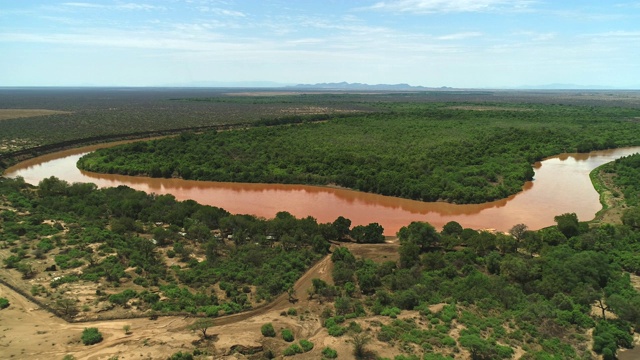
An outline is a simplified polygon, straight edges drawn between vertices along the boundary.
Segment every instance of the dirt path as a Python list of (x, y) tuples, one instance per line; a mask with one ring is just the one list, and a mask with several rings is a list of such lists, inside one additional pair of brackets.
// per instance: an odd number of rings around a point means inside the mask
[(289, 302), (288, 293), (281, 294), (270, 303), (265, 306), (248, 311), (218, 318), (215, 321), (216, 326), (225, 325), (247, 320), (247, 319), (268, 313), (272, 310), (286, 310), (291, 307), (303, 307), (308, 305), (307, 295), (306, 290), (312, 286), (312, 279), (319, 278), (331, 284), (331, 273), (332, 267), (331, 256), (327, 255), (312, 267), (294, 284), (295, 296), (298, 300), (296, 303)]

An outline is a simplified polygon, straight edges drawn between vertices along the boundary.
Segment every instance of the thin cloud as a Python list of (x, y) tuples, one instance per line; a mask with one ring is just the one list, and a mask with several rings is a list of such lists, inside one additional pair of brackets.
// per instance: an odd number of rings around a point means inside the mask
[(538, 42), (550, 41), (555, 39), (557, 38), (557, 34), (553, 32), (544, 32), (525, 31), (521, 31), (523, 32), (518, 32), (513, 34), (513, 35), (525, 37), (528, 40)]
[(457, 33), (440, 36), (435, 39), (442, 40), (462, 40), (470, 38), (478, 37), (482, 36), (482, 33), (478, 32), (460, 32), (462, 33)]
[(89, 8), (98, 9), (103, 9), (126, 10), (140, 10), (144, 11), (159, 10), (166, 10), (165, 6), (160, 6), (141, 3), (123, 3), (112, 5), (108, 5), (92, 3), (84, 2), (66, 2), (61, 4), (64, 6), (91, 9)]
[(106, 6), (104, 5), (92, 3), (74, 2), (68, 2), (66, 3), (62, 3), (62, 5), (67, 6), (73, 7), (92, 8), (103, 8)]
[(159, 6), (146, 4), (132, 3), (128, 3), (124, 4), (117, 5), (114, 7), (118, 9), (131, 10), (142, 10), (146, 11), (157, 10), (165, 10), (167, 9), (163, 6)]
[(380, 11), (388, 11), (400, 13), (428, 14), (435, 13), (483, 12), (502, 10), (523, 10), (529, 8), (534, 1), (528, 0), (402, 0), (398, 1), (381, 1), (366, 9)]
[(619, 42), (621, 41), (628, 45), (632, 42), (636, 42), (640, 41), (640, 31), (611, 31), (602, 33), (586, 34), (581, 37), (592, 39), (596, 41), (607, 43)]
[(223, 16), (236, 17), (246, 17), (246, 14), (242, 12), (238, 11), (225, 9), (216, 7), (202, 6), (197, 8), (201, 12), (208, 13), (212, 13)]

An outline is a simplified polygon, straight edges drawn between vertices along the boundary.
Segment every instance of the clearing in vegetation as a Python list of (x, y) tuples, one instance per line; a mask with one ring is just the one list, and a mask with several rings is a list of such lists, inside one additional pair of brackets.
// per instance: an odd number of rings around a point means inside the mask
[(54, 110), (38, 109), (0, 109), (0, 120), (35, 117), (58, 114), (70, 114), (70, 112)]

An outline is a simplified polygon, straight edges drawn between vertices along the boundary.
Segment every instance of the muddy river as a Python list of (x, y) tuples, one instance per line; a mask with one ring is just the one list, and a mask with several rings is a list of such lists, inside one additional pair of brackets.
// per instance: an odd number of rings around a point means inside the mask
[(535, 174), (534, 181), (526, 183), (521, 192), (506, 199), (483, 204), (459, 205), (437, 202), (433, 203), (416, 201), (334, 188), (296, 185), (258, 184), (208, 182), (100, 174), (81, 171), (74, 165), (81, 156), (100, 147), (111, 146), (115, 144), (105, 144), (60, 152), (28, 160), (8, 169), (4, 176), (13, 177), (22, 176), (28, 183), (36, 184), (44, 178), (54, 176), (69, 182), (92, 182), (101, 187), (125, 185), (135, 189), (158, 194), (172, 194), (179, 200), (192, 199), (200, 203), (220, 207), (237, 214), (250, 214), (271, 219), (278, 211), (287, 211), (298, 217), (312, 216), (320, 222), (331, 222), (341, 215), (352, 220), (352, 225), (365, 225), (375, 221), (384, 227), (386, 235), (394, 235), (402, 227), (413, 221), (427, 221), (439, 228), (450, 221), (457, 221), (464, 227), (506, 231), (516, 224), (524, 223), (531, 229), (537, 229), (554, 224), (553, 216), (574, 211), (580, 220), (591, 220), (601, 208), (598, 195), (590, 182), (589, 174), (594, 168), (623, 156), (640, 152), (640, 147), (618, 149), (592, 152), (587, 154), (563, 154), (546, 159), (534, 165)]

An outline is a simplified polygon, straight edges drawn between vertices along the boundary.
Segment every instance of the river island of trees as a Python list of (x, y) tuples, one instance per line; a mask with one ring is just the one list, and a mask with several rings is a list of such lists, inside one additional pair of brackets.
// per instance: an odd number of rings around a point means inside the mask
[(425, 201), (445, 201), (457, 203), (480, 203), (503, 198), (521, 191), (525, 181), (531, 180), (534, 174), (531, 164), (548, 156), (566, 152), (580, 152), (640, 144), (640, 129), (633, 119), (639, 115), (637, 110), (624, 108), (518, 104), (503, 105), (439, 103), (413, 103), (396, 102), (377, 104), (378, 111), (347, 116), (324, 116), (320, 118), (298, 116), (269, 121), (265, 124), (295, 123), (276, 126), (259, 126), (240, 131), (209, 131), (201, 134), (185, 133), (176, 137), (103, 149), (87, 155), (77, 163), (80, 168), (88, 171), (157, 177), (215, 181), (335, 185), (361, 191)]

